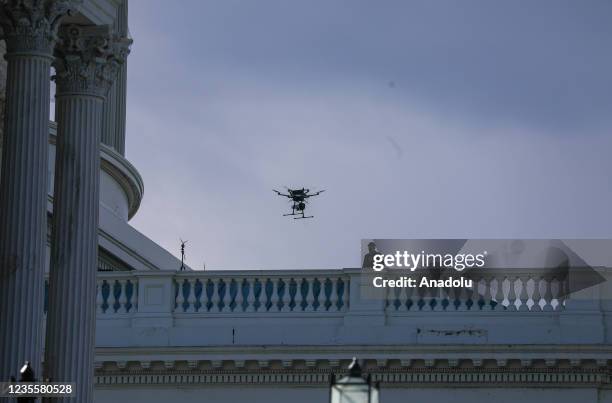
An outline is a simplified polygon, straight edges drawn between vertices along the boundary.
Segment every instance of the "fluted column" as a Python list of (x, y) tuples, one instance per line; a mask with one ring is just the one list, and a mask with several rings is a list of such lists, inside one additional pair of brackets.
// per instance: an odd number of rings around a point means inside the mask
[(96, 308), (96, 273), (98, 250), (98, 237), (100, 143), (103, 103), (125, 51), (111, 36), (109, 27), (71, 26), (61, 28), (54, 65), (56, 69), (56, 100), (57, 138), (51, 266), (49, 286), (49, 306), (45, 360), (46, 377), (58, 382), (74, 382), (76, 386), (76, 398), (53, 398), (53, 402), (69, 402), (90, 403), (93, 397), (94, 343)]
[(5, 112), (0, 191), (0, 381), (6, 381), (11, 375), (18, 378), (18, 372), (25, 360), (30, 361), (36, 377), (41, 375), (44, 266), (46, 253), (47, 211), (47, 174), (50, 100), (50, 69), (58, 24), (63, 16), (70, 11), (71, 2), (67, 1), (36, 1), (0, 0), (0, 20), (7, 48), (6, 108)]
[[(102, 143), (114, 148), (118, 153), (125, 155), (126, 110), (127, 84), (127, 60), (121, 64), (118, 70), (116, 79), (110, 89), (103, 108), (102, 139)], [(115, 29), (122, 41), (126, 43), (131, 43), (131, 39), (128, 38), (128, 0), (124, 0), (119, 7), (115, 27)]]

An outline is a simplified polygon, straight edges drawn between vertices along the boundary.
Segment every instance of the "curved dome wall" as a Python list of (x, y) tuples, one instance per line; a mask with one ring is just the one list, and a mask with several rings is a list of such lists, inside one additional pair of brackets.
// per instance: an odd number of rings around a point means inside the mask
[[(100, 201), (101, 207), (111, 212), (122, 220), (127, 222), (130, 218), (134, 216), (138, 209), (143, 196), (144, 188), (142, 178), (134, 166), (121, 155), (112, 148), (101, 143)], [(52, 121), (50, 127), (48, 182), (49, 195), (52, 199), (53, 193), (55, 153), (56, 126)]]

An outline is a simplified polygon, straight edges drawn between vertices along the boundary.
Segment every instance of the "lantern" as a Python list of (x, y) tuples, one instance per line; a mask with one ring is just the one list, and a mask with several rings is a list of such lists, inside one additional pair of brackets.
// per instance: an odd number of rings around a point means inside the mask
[(362, 370), (355, 357), (349, 366), (349, 375), (337, 380), (333, 373), (331, 377), (330, 394), (330, 403), (379, 403), (379, 381), (372, 385), (371, 375), (368, 375), (367, 379), (362, 378)]

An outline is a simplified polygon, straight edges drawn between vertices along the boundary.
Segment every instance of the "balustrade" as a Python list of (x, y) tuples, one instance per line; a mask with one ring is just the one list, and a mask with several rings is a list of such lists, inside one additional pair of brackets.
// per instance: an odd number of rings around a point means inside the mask
[(177, 276), (175, 283), (175, 294), (176, 298), (175, 313), (217, 313), (224, 314), (263, 313), (331, 312), (340, 312), (348, 309), (348, 277), (341, 274), (332, 275), (327, 274), (303, 276), (297, 275), (279, 275), (272, 272), (260, 275), (247, 275), (239, 274), (235, 276), (207, 275), (203, 273), (194, 272)]
[(561, 275), (545, 271), (533, 270), (528, 271), (518, 270), (489, 270), (475, 275), (471, 273), (472, 288), (401, 288), (392, 289), (387, 293), (386, 310), (390, 312), (425, 311), (458, 311), (462, 312), (479, 311), (551, 311), (563, 309), (565, 302), (565, 293), (567, 280)]
[[(265, 272), (237, 272), (233, 274), (226, 272), (203, 272), (163, 273), (163, 277), (170, 281), (173, 294), (173, 307), (169, 310), (177, 314), (237, 315), (260, 314), (333, 313), (347, 312), (350, 308), (350, 282), (357, 274), (350, 275), (342, 271), (331, 272), (297, 271), (293, 273), (269, 271)], [(405, 312), (464, 312), (511, 311), (526, 312), (559, 311), (564, 309), (568, 284), (566, 279), (553, 273), (513, 270), (500, 271), (490, 270), (472, 276), (472, 288), (390, 288), (386, 290), (385, 310), (389, 315)], [(109, 317), (115, 315), (131, 315), (138, 311), (140, 273), (130, 272), (99, 272), (97, 278), (96, 311), (99, 317)], [(45, 284), (45, 313), (47, 310), (48, 280)]]

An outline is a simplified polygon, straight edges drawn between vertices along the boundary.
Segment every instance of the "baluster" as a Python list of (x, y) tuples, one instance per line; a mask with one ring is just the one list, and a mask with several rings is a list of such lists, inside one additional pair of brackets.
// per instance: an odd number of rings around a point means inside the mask
[(532, 296), (533, 304), (531, 308), (532, 311), (541, 311), (542, 309), (540, 304), (541, 296), (541, 292), (540, 288), (541, 284), (541, 276), (534, 276), (533, 280), (534, 282), (533, 292)]
[(453, 311), (457, 310), (457, 300), (459, 297), (458, 291), (456, 288), (452, 287), (448, 289), (448, 307), (445, 309), (449, 311)]
[(177, 282), (177, 290), (176, 305), (176, 309), (180, 312), (184, 312), (184, 304), (185, 298), (184, 300), (183, 286), (184, 282)]
[(517, 297), (520, 302), (518, 309), (520, 311), (528, 311), (529, 309), (527, 302), (529, 298), (527, 289), (528, 285), (529, 275), (520, 275), (518, 278), (521, 288), (520, 292)]
[[(559, 300), (559, 293), (561, 288), (560, 283), (560, 282), (555, 276), (550, 283), (551, 295), (551, 306), (552, 306), (554, 310), (558, 310), (561, 308)], [(554, 301), (554, 306), (553, 304)]]
[(500, 282), (500, 287), (502, 294), (502, 296), (501, 303), (504, 308), (505, 309), (509, 309), (508, 308), (510, 304), (510, 300), (509, 298), (511, 285), (510, 284), (510, 279), (506, 275)]
[(315, 302), (314, 293), (314, 287), (315, 281), (314, 283), (314, 278), (309, 281), (308, 282), (305, 278), (304, 280), (307, 284), (308, 286), (308, 290), (307, 294), (306, 301), (305, 311), (314, 311), (314, 300)]
[(389, 296), (387, 304), (387, 309), (391, 311), (397, 311), (401, 302), (400, 298), (401, 288), (397, 287), (391, 289), (390, 290), (389, 288), (386, 294)]
[(479, 303), (480, 299), (480, 290), (479, 286), (480, 284), (480, 280), (478, 279), (473, 279), (472, 281), (471, 296), (470, 294), (471, 304), (471, 308), (469, 308), (473, 311), (476, 311), (480, 309)]
[(215, 278), (211, 279), (213, 286), (211, 298), (211, 305), (210, 312), (219, 312), (220, 310), (220, 282), (221, 278)]
[(110, 280), (109, 283), (109, 294), (107, 300), (108, 298), (108, 308), (107, 313), (111, 313), (112, 314), (117, 312), (116, 309), (117, 300), (116, 293), (116, 280)]
[(189, 285), (188, 289), (187, 306), (187, 312), (194, 313), (196, 312), (196, 286), (197, 282), (196, 279), (192, 279), (194, 280), (186, 280)]
[(486, 278), (483, 276), (481, 276), (477, 284), (477, 299), (476, 303), (477, 307), (478, 310), (482, 310), (486, 309), (487, 302), (486, 299), (486, 295), (488, 292), (488, 284)]
[(343, 281), (343, 293), (342, 297), (343, 305), (343, 311), (347, 311), (350, 307), (350, 299), (351, 295), (350, 288), (350, 280), (351, 279), (347, 278)]
[(509, 296), (510, 294), (511, 282), (510, 277), (506, 276), (501, 280), (500, 285), (500, 287), (502, 291), (503, 297), (502, 302), (501, 302), (505, 309), (509, 309), (510, 304), (511, 304)]
[(330, 311), (334, 312), (338, 310), (338, 289), (337, 291), (338, 279), (336, 278), (330, 278), (331, 287), (330, 291), (328, 312), (329, 311)]
[(504, 297), (503, 284), (503, 278), (494, 278), (493, 280), (495, 283), (495, 293), (493, 294), (493, 290), (491, 294), (495, 296), (495, 304), (491, 303), (491, 308), (492, 310), (499, 309), (503, 309), (504, 305), (503, 304)]
[(272, 282), (272, 289), (270, 299), (270, 305), (267, 311), (276, 312), (279, 310), (278, 303), (279, 299), (278, 294), (279, 289), (278, 288), (279, 279), (277, 278), (270, 278), (272, 279), (268, 279)]
[(569, 284), (569, 273), (562, 277), (562, 278), (559, 285), (560, 287), (559, 292), (557, 295), (557, 299), (559, 303), (558, 308), (562, 310), (565, 306), (565, 302), (570, 293)]
[(243, 290), (244, 280), (242, 279), (236, 279), (236, 288), (235, 305), (233, 311), (236, 312), (242, 312), (244, 311), (243, 302), (244, 304)]
[(104, 302), (103, 293), (102, 288), (103, 290), (103, 284), (104, 284), (103, 280), (97, 280), (96, 293), (96, 309), (97, 313), (102, 314), (104, 313), (103, 306)]
[(462, 297), (463, 305), (465, 305), (465, 309), (466, 311), (470, 311), (475, 309), (473, 301), (475, 292), (474, 289), (474, 282), (472, 282), (472, 287), (470, 287), (462, 288)]
[(281, 312), (289, 312), (290, 310), (290, 304), (291, 300), (290, 295), (290, 279), (283, 279), (283, 295), (281, 301), (282, 305), (281, 310)]
[(456, 308), (457, 311), (466, 311), (468, 310), (467, 299), (467, 292), (465, 288), (463, 287), (456, 287), (455, 290), (457, 299)]
[(518, 299), (516, 291), (517, 283), (517, 276), (513, 275), (512, 274), (509, 278), (510, 286), (508, 295), (508, 299), (510, 303), (508, 306), (508, 310), (514, 311), (518, 310), (516, 305)]
[(412, 287), (406, 287), (405, 290), (406, 299), (404, 305), (406, 311), (413, 311), (418, 310), (417, 301), (418, 303), (418, 298), (415, 297), (416, 293), (416, 289)]
[(406, 294), (408, 287), (401, 287), (399, 291), (399, 294), (397, 298), (398, 298), (399, 304), (397, 307), (397, 312), (401, 312), (406, 310)]
[(546, 276), (542, 279), (544, 291), (542, 295), (544, 301), (544, 305), (542, 308), (543, 311), (551, 311), (553, 310), (552, 301), (551, 280), (552, 280), (551, 276)]
[(392, 308), (388, 308), (392, 305), (392, 303), (389, 299), (390, 291), (389, 293), (389, 288), (385, 288), (381, 291), (383, 292), (383, 297), (384, 309), (385, 311), (390, 309)]
[(246, 312), (255, 312), (255, 279), (253, 278), (246, 278), (245, 280), (247, 283), (247, 301)]
[(303, 303), (303, 299), (302, 286), (306, 280), (304, 278), (301, 282), (298, 278), (298, 280), (296, 280), (296, 288), (297, 286), (296, 293), (294, 299), (295, 304), (293, 310), (298, 312), (304, 310)]
[(425, 290), (423, 287), (419, 287), (415, 289), (414, 301), (415, 305), (415, 310), (419, 311), (420, 310), (424, 307), (425, 302), (424, 300)]
[(122, 279), (118, 280), (119, 288), (119, 293), (118, 302), (119, 306), (117, 312), (122, 313), (127, 313), (127, 306), (126, 285), (126, 280)]
[(491, 278), (489, 277), (483, 277), (482, 281), (483, 281), (484, 290), (483, 294), (483, 303), (482, 310), (489, 310), (493, 309), (492, 305), (492, 301)]
[(139, 285), (137, 281), (134, 281), (133, 284), (132, 300), (131, 302), (133, 310), (136, 312), (138, 311), (138, 301), (139, 289)]
[(423, 298), (424, 300), (424, 304), (422, 310), (425, 311), (434, 311), (436, 306), (438, 290), (437, 288), (425, 288), (424, 290), (424, 294)]
[(222, 279), (225, 291), (223, 296), (221, 312), (226, 313), (232, 312), (231, 311), (231, 305), (232, 301), (231, 290), (231, 278), (226, 278), (228, 279)]
[(139, 311), (138, 310), (138, 301), (139, 289), (139, 285), (137, 281), (133, 281), (133, 289), (131, 301), (132, 309), (135, 312)]
[(443, 288), (433, 288), (429, 290), (430, 298), (430, 299), (428, 303), (429, 306), (432, 311), (439, 311), (443, 310), (442, 302), (443, 300), (443, 292), (444, 292)]
[(527, 288), (527, 297), (526, 304), (529, 311), (536, 309), (534, 307), (535, 303), (534, 300), (534, 296), (536, 292), (536, 277), (533, 275), (528, 275), (527, 280), (526, 286)]
[[(224, 312), (222, 313), (230, 312), (231, 297), (230, 288), (231, 286), (230, 281), (224, 278), (220, 278), (218, 281), (219, 301), (219, 312)], [(223, 289), (223, 294), (220, 293)]]
[(450, 310), (452, 306), (452, 297), (451, 295), (452, 287), (446, 287), (441, 289), (440, 296), (439, 310), (444, 311)]

